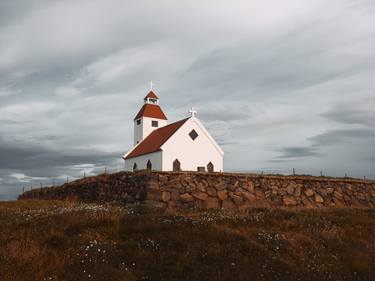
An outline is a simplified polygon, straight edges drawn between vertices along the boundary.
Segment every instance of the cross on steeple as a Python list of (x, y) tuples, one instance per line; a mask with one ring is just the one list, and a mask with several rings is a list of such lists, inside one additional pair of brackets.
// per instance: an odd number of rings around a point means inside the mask
[(194, 116), (198, 113), (197, 112), (194, 108), (193, 106), (189, 111), (189, 112), (191, 115), (191, 117), (196, 117)]
[(151, 79), (150, 84), (150, 89), (152, 92), (153, 88), (154, 83), (153, 83)]

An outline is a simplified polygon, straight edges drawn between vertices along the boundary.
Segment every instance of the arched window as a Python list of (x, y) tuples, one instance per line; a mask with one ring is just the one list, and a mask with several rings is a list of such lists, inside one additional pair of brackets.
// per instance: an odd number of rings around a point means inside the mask
[(134, 163), (133, 167), (133, 171), (136, 171), (138, 168), (136, 163)]
[(173, 171), (180, 171), (181, 169), (181, 165), (179, 160), (177, 159), (175, 159), (173, 163)]
[(207, 170), (209, 173), (213, 173), (214, 171), (214, 164), (213, 166), (212, 162), (209, 162), (207, 165)]
[(147, 168), (147, 170), (152, 170), (152, 164), (150, 160), (149, 159), (146, 166)]

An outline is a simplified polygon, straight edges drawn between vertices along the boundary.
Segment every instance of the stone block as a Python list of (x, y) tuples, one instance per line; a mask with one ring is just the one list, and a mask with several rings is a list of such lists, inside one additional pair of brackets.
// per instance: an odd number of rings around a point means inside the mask
[(226, 199), (222, 202), (222, 208), (225, 209), (235, 209), (236, 207), (236, 206), (232, 201), (232, 200), (228, 198)]
[(242, 196), (247, 200), (251, 202), (255, 201), (256, 199), (255, 195), (250, 193), (251, 192), (242, 192)]
[(327, 194), (332, 194), (334, 191), (334, 189), (330, 187), (326, 189)]
[(203, 185), (199, 183), (197, 184), (196, 185), (196, 189), (202, 192), (206, 192), (206, 187)]
[(171, 193), (166, 191), (163, 191), (162, 194), (162, 201), (167, 202), (171, 199)]
[(270, 197), (271, 195), (271, 190), (267, 190), (264, 192), (264, 196), (266, 199)]
[(218, 209), (220, 208), (220, 204), (218, 199), (213, 197), (208, 197), (204, 202), (205, 208), (208, 209)]
[(185, 186), (185, 191), (189, 193), (190, 193), (196, 190), (196, 187), (191, 185), (187, 185), (189, 186)]
[(151, 189), (147, 190), (146, 196), (147, 200), (161, 201), (159, 200), (163, 199), (161, 197), (161, 192), (158, 190)]
[(263, 193), (261, 190), (257, 190), (256, 188), (255, 193), (255, 195), (257, 199), (265, 199), (264, 191)]
[(271, 191), (273, 195), (277, 195), (278, 193), (278, 187), (276, 186), (272, 186), (271, 189)]
[(279, 194), (285, 196), (283, 195), (287, 195), (287, 193), (286, 188), (279, 188), (278, 193)]
[(228, 195), (226, 190), (219, 190), (221, 191), (217, 191), (217, 196), (220, 200), (224, 200), (227, 199)]
[(300, 185), (296, 185), (294, 192), (294, 196), (301, 196), (301, 194), (302, 186)]
[(179, 200), (180, 196), (180, 193), (176, 190), (172, 191), (171, 192), (171, 200)]
[(304, 193), (306, 194), (306, 196), (310, 197), (314, 195), (315, 192), (313, 192), (315, 191), (310, 188), (309, 188), (307, 189), (306, 189)]
[(214, 197), (218, 194), (217, 193), (216, 189), (212, 187), (208, 187), (207, 190), (207, 194), (213, 197)]
[(219, 184), (217, 184), (213, 185), (217, 191), (224, 190), (226, 189), (226, 185), (223, 183)]
[(362, 193), (358, 193), (356, 197), (358, 198), (356, 199), (365, 200), (366, 200), (366, 196)]
[(242, 205), (243, 201), (242, 197), (234, 194), (235, 193), (229, 192), (229, 196), (237, 206), (238, 206)]
[(285, 206), (296, 206), (297, 204), (297, 203), (296, 199), (292, 196), (288, 195), (290, 196), (287, 195), (285, 196), (283, 196), (283, 202)]
[(237, 187), (233, 185), (229, 184), (231, 185), (227, 185), (227, 189), (232, 192), (234, 192), (235, 191)]
[(185, 187), (181, 186), (178, 190), (179, 193), (181, 194), (186, 193), (186, 191)]
[(192, 194), (194, 198), (195, 197), (197, 199), (201, 200), (205, 200), (208, 196), (208, 194), (203, 192), (197, 191)]
[(322, 196), (318, 194), (315, 194), (315, 198), (314, 196), (315, 200), (315, 202), (318, 203), (324, 203), (324, 200)]
[(247, 191), (249, 191), (250, 193), (254, 193), (254, 182), (251, 180), (250, 179), (247, 183), (247, 187), (246, 185)]
[(159, 190), (160, 187), (158, 183), (153, 181), (151, 181), (152, 182), (149, 182), (146, 184), (146, 188), (149, 189)]
[(183, 193), (185, 194), (181, 194), (180, 197), (181, 201), (184, 202), (190, 202), (194, 201), (194, 200), (193, 196), (187, 193)]
[(344, 199), (343, 198), (343, 194), (342, 193), (338, 191), (334, 191), (333, 196), (334, 194), (334, 197), (340, 200)]
[(346, 205), (344, 202), (334, 197), (333, 199), (332, 199), (335, 204), (335, 207), (345, 207)]
[(294, 193), (294, 186), (292, 185), (288, 185), (286, 188), (286, 190), (289, 195), (293, 195)]
[(166, 208), (167, 206), (168, 205), (164, 202), (157, 201), (151, 200), (147, 200), (145, 201), (146, 205), (158, 208)]

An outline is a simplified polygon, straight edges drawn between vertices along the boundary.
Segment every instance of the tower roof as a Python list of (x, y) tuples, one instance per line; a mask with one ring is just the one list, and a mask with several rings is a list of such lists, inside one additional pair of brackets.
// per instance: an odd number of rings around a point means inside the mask
[(144, 104), (134, 119), (135, 120), (142, 117), (147, 117), (160, 119), (167, 120), (167, 118), (163, 111), (162, 110), (159, 105), (155, 104), (146, 104), (148, 103)]
[(152, 90), (145, 96), (144, 100), (147, 100), (148, 98), (153, 99), (159, 99), (153, 91)]
[(125, 160), (139, 156), (155, 152), (161, 150), (161, 146), (185, 123), (189, 118), (187, 118), (165, 126), (155, 130), (152, 132), (129, 153), (124, 157)]

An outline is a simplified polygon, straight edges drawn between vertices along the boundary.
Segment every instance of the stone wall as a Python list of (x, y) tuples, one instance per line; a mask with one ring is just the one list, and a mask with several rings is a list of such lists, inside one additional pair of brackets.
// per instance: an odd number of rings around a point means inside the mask
[(18, 199), (54, 199), (95, 202), (141, 203), (171, 209), (187, 208), (210, 209), (239, 209), (253, 207), (289, 207), (312, 208), (347, 207), (375, 207), (375, 181), (343, 178), (337, 178), (302, 176), (263, 175), (251, 174), (208, 173), (188, 172), (148, 172), (144, 171), (135, 173), (129, 172), (122, 172), (114, 174), (108, 174), (82, 179), (60, 186), (37, 189), (23, 193)]

